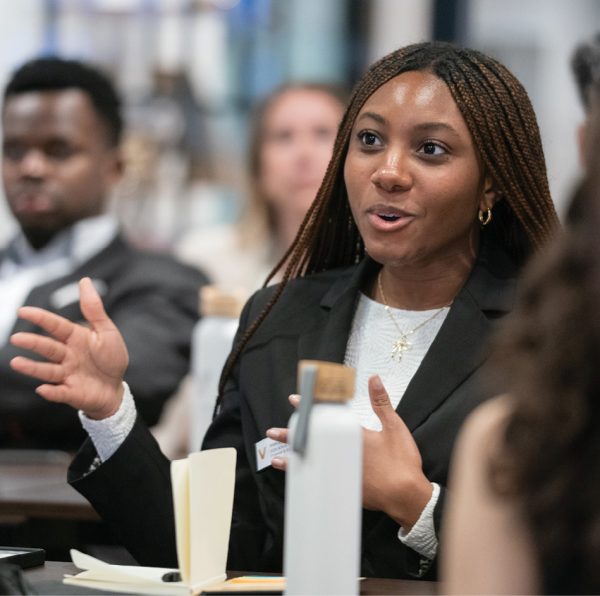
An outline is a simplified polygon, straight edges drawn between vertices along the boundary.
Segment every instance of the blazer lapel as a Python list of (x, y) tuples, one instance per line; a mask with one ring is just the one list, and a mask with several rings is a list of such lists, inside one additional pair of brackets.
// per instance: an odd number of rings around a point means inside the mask
[(494, 324), (493, 320), (505, 314), (511, 309), (514, 298), (517, 270), (506, 254), (497, 247), (483, 245), (471, 276), (457, 296), (438, 334), (406, 390), (397, 411), (412, 432), (470, 375), (483, 364), (486, 358), (485, 344)]
[(484, 359), (481, 342), (489, 333), (490, 323), (468, 294), (460, 294), (456, 299), (443, 325), (417, 371), (408, 386), (396, 410), (410, 430), (414, 431), (454, 390), (460, 383), (482, 364)]
[(360, 290), (364, 281), (371, 271), (379, 267), (374, 262), (367, 258), (362, 261), (350, 276), (344, 276), (337, 280), (323, 298), (320, 304), (321, 310), (325, 316), (323, 324), (318, 325), (300, 335), (298, 346), (298, 360), (305, 359), (319, 360), (342, 363), (344, 359), (349, 335)]

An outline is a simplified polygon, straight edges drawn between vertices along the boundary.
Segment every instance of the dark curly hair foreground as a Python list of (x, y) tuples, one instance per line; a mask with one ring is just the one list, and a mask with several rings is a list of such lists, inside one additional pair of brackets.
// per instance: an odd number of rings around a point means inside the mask
[[(517, 307), (506, 320), (497, 338), (492, 361), (495, 373), (510, 381), (509, 390), (514, 403), (500, 453), (492, 461), (490, 469), (492, 485), (498, 493), (519, 499), (538, 552), (543, 580), (548, 589), (568, 593), (598, 593), (600, 588), (600, 360), (600, 175), (597, 171), (577, 192), (570, 207), (566, 229), (560, 238), (546, 253), (535, 259), (527, 269)], [(596, 143), (596, 156), (600, 145)]]
[(365, 247), (352, 217), (343, 175), (344, 163), (354, 123), (363, 105), (376, 90), (396, 76), (409, 71), (430, 71), (446, 83), (468, 127), (486, 173), (490, 175), (501, 199), (494, 208), (493, 222), (486, 228), (486, 234), (496, 235), (518, 263), (523, 263), (533, 251), (545, 243), (558, 227), (558, 220), (549, 191), (544, 156), (538, 126), (531, 103), (522, 85), (503, 65), (482, 53), (441, 42), (424, 42), (402, 48), (384, 57), (373, 65), (356, 85), (339, 129), (330, 163), (319, 191), (292, 245), (269, 277), (266, 284), (279, 269), (285, 268), (282, 281), (263, 311), (249, 327), (232, 352), (224, 368), (219, 389), (219, 401), (223, 394), (225, 383), (245, 345), (277, 301), (290, 279), (317, 272), (355, 264), (365, 256)]

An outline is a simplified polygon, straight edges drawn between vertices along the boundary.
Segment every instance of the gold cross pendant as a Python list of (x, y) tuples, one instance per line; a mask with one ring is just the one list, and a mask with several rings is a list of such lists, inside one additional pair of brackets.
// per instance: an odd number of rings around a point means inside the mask
[(401, 361), (404, 354), (409, 348), (411, 344), (408, 341), (405, 335), (402, 335), (394, 344), (391, 353), (391, 358), (399, 363)]

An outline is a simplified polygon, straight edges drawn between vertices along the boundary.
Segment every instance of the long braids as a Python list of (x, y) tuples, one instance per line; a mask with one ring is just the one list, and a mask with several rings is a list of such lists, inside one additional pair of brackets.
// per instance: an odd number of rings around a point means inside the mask
[(265, 285), (284, 267), (282, 279), (258, 317), (250, 324), (232, 351), (225, 365), (220, 380), (217, 410), (223, 395), (226, 381), (248, 341), (267, 316), (291, 279), (313, 273), (354, 264), (365, 256), (364, 244), (352, 217), (343, 178), (343, 167), (354, 122), (367, 99), (380, 87), (403, 72), (427, 69), (446, 82), (470, 131), (487, 172), (491, 177), (503, 199), (495, 209), (495, 217), (487, 232), (499, 234), (517, 262), (523, 262), (530, 252), (544, 243), (558, 226), (558, 219), (550, 196), (540, 135), (531, 103), (523, 87), (507, 69), (494, 60), (474, 50), (458, 48), (444, 42), (424, 42), (399, 49), (376, 62), (356, 85), (339, 128), (331, 160), (315, 200), (308, 211), (293, 243), (266, 280)]
[[(447, 68), (448, 86), (469, 128), (486, 170), (494, 181), (496, 191), (506, 200), (515, 221), (502, 231), (505, 240), (510, 249), (522, 253), (522, 247), (515, 246), (516, 226), (520, 225), (528, 240), (536, 250), (550, 238), (557, 227), (558, 221), (549, 192), (544, 156), (536, 118), (524, 88), (504, 66), (472, 50), (463, 50), (468, 62), (443, 62), (443, 69)], [(528, 255), (516, 254), (521, 258)], [(435, 67), (434, 73), (440, 75)]]

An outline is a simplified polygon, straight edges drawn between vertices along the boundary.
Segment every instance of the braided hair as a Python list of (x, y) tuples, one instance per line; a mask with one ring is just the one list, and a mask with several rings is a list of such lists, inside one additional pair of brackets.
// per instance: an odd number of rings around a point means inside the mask
[(486, 233), (496, 235), (519, 264), (551, 237), (558, 226), (558, 218), (550, 195), (540, 134), (533, 108), (525, 89), (508, 69), (495, 60), (475, 50), (457, 47), (446, 42), (424, 42), (407, 46), (387, 55), (374, 64), (356, 85), (338, 131), (331, 160), (315, 200), (308, 211), (293, 243), (266, 280), (265, 286), (280, 269), (284, 269), (282, 280), (260, 314), (250, 325), (233, 350), (223, 370), (219, 391), (221, 398), (226, 380), (246, 344), (280, 297), (288, 281), (293, 278), (358, 263), (365, 256), (365, 247), (351, 213), (343, 172), (352, 130), (360, 110), (371, 95), (384, 84), (404, 72), (415, 71), (429, 71), (446, 83), (466, 123), (484, 167), (501, 199), (495, 206), (493, 220), (486, 228)]

